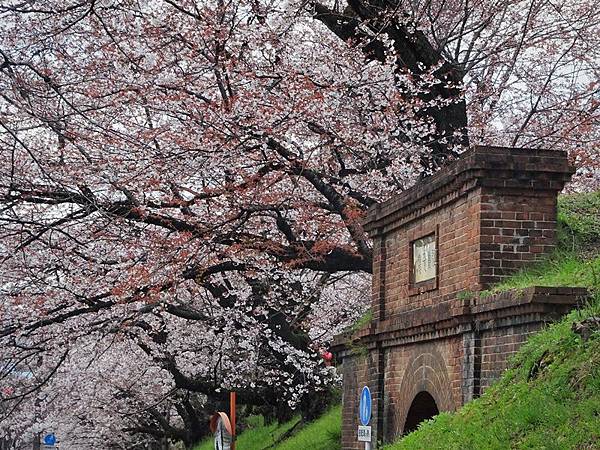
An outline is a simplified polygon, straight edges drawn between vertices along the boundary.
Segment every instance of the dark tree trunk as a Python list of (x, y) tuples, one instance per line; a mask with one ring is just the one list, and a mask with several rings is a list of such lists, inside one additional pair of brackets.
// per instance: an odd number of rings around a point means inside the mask
[[(443, 60), (440, 51), (433, 47), (424, 33), (398, 20), (398, 3), (386, 0), (369, 0), (365, 2), (358, 0), (348, 0), (348, 5), (343, 13), (334, 11), (317, 2), (313, 2), (314, 17), (325, 24), (332, 32), (342, 39), (360, 46), (368, 59), (382, 61), (386, 60), (386, 51), (383, 42), (365, 33), (363, 29), (368, 29), (378, 36), (385, 34), (391, 38), (396, 56), (396, 72), (398, 76), (408, 74), (418, 83), (423, 76), (433, 71), (434, 78), (438, 80), (428, 91), (417, 93), (416, 97), (426, 103), (436, 99), (454, 101), (441, 103), (415, 111), (416, 118), (435, 125), (435, 133), (421, 143), (430, 148), (431, 152), (422, 162), (427, 173), (433, 171), (456, 156), (456, 146), (468, 146), (466, 105), (462, 89), (462, 80), (464, 75), (461, 69)], [(399, 88), (409, 101), (412, 94), (409, 89), (404, 92), (400, 81)]]

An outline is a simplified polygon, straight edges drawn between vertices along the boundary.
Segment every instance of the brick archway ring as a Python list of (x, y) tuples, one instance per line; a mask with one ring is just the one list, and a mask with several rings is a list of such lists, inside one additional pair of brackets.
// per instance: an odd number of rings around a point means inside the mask
[(415, 399), (419, 393), (424, 392), (428, 393), (433, 399), (439, 411), (449, 411), (454, 409), (454, 404), (452, 400), (451, 386), (448, 375), (446, 364), (441, 354), (434, 348), (428, 348), (428, 349), (416, 355), (411, 358), (404, 373), (399, 393), (398, 404), (398, 412), (394, 420), (395, 435), (401, 435), (406, 422), (409, 410)]

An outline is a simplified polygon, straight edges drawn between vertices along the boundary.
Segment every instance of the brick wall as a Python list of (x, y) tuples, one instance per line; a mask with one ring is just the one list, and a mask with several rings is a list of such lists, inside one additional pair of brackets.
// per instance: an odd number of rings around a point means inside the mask
[[(378, 307), (380, 316), (383, 320), (391, 318), (399, 314), (420, 309), (451, 300), (458, 292), (466, 290), (479, 290), (479, 219), (480, 211), (479, 188), (466, 195), (455, 200), (419, 219), (409, 223), (386, 236), (383, 240), (385, 244), (385, 257), (377, 259), (385, 262), (384, 289), (374, 297), (374, 307)], [(438, 231), (439, 253), (438, 288), (419, 294), (410, 294), (409, 289), (409, 259), (410, 245), (412, 241), (428, 234), (437, 227)], [(379, 291), (381, 277), (373, 277), (373, 292)]]
[(533, 322), (511, 326), (505, 328), (495, 329), (482, 333), (480, 342), (481, 348), (481, 361), (479, 381), (480, 393), (483, 393), (493, 382), (499, 378), (508, 365), (510, 359), (527, 339), (531, 335), (539, 331), (545, 325), (540, 322)]
[(481, 283), (484, 288), (508, 276), (532, 261), (554, 250), (556, 231), (556, 192), (548, 190), (538, 191), (518, 189), (509, 190), (494, 188), (486, 188), (481, 198), (480, 232)]
[(472, 301), (471, 313), (474, 319), (476, 340), (473, 351), (478, 366), (473, 370), (477, 379), (477, 385), (474, 391), (475, 395), (479, 395), (497, 379), (508, 366), (510, 359), (528, 339), (533, 334), (539, 331), (550, 323), (559, 319), (575, 306), (584, 302), (588, 294), (587, 290), (583, 288), (555, 287), (533, 287), (523, 290), (508, 291), (484, 298), (475, 297)]
[(533, 287), (525, 290), (509, 291), (483, 297), (477, 295), (466, 301), (463, 308), (453, 310), (452, 316), (442, 321), (432, 317), (430, 323), (382, 330), (376, 329), (362, 335), (361, 341), (367, 351), (365, 356), (353, 355), (348, 348), (337, 353), (343, 364), (344, 385), (343, 410), (343, 449), (363, 449), (356, 439), (358, 420), (358, 398), (363, 385), (369, 385), (374, 398), (372, 426), (378, 441), (390, 442), (403, 432), (410, 406), (417, 394), (424, 391), (431, 395), (440, 411), (452, 411), (484, 392), (505, 370), (511, 357), (529, 336), (563, 315), (586, 298), (587, 290), (579, 288), (561, 288)]
[(434, 342), (422, 342), (411, 345), (390, 347), (386, 349), (385, 376), (384, 389), (385, 395), (384, 414), (385, 420), (383, 426), (381, 437), (384, 441), (391, 441), (397, 436), (401, 434), (407, 418), (408, 409), (418, 392), (426, 391), (433, 397), (438, 408), (447, 411), (453, 410), (461, 404), (459, 384), (461, 364), (459, 338), (453, 337)]
[[(454, 300), (458, 292), (481, 290), (509, 275), (533, 260), (551, 252), (554, 247), (556, 228), (556, 196), (572, 172), (564, 153), (541, 150), (502, 149), (477, 147), (466, 153), (459, 161), (422, 183), (371, 210), (364, 227), (374, 239), (374, 270), (372, 296), (372, 304), (375, 320), (384, 321), (406, 312), (413, 311)], [(434, 229), (438, 229), (439, 257), (437, 289), (414, 295), (410, 288), (410, 242), (429, 233)]]
[[(467, 152), (456, 162), (425, 181), (370, 210), (364, 227), (373, 239), (373, 275), (372, 306), (374, 318), (371, 324), (353, 336), (340, 338), (333, 347), (339, 361), (343, 361), (344, 388), (342, 441), (344, 449), (362, 449), (365, 445), (357, 442), (358, 400), (362, 386), (368, 385), (373, 395), (373, 416), (371, 424), (375, 441), (391, 440), (403, 432), (410, 406), (419, 392), (427, 392), (440, 410), (453, 410), (481, 394), (505, 370), (509, 358), (529, 336), (573, 307), (584, 293), (573, 289), (533, 288), (524, 292), (506, 293), (484, 298), (475, 294), (554, 249), (556, 230), (556, 196), (573, 172), (564, 153), (551, 151), (476, 147)], [(414, 286), (410, 279), (410, 242), (432, 233), (437, 235), (438, 264), (436, 281)], [(367, 356), (354, 356), (345, 344), (348, 339), (367, 349)]]
[(358, 449), (357, 436), (357, 428), (359, 424), (358, 413), (359, 394), (362, 387), (369, 384), (369, 377), (368, 373), (370, 362), (367, 355), (350, 355), (343, 359), (342, 371), (343, 379), (343, 396), (342, 401), (343, 405), (342, 414), (342, 448), (345, 450)]

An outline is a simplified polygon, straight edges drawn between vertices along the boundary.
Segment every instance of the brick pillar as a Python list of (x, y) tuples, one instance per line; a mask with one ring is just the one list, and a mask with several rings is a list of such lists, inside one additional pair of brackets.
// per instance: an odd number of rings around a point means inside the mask
[(461, 370), (462, 392), (462, 403), (464, 404), (480, 396), (481, 390), (480, 382), (481, 372), (481, 333), (473, 323), (471, 331), (465, 332), (462, 336), (462, 353)]
[(483, 189), (480, 229), (481, 251), (481, 282), (483, 289), (509, 276), (532, 261), (550, 253), (554, 250), (556, 242), (557, 212), (556, 190), (511, 189), (490, 187)]
[(384, 320), (386, 315), (385, 300), (386, 273), (387, 253), (385, 239), (385, 235), (380, 235), (375, 241), (373, 252), (374, 256), (373, 261), (372, 294), (372, 300), (373, 320), (377, 322)]
[[(384, 402), (385, 394), (384, 390), (385, 382), (385, 351), (379, 343), (377, 346), (369, 350), (368, 367), (368, 386), (371, 392), (372, 398), (372, 416), (369, 424), (372, 428), (372, 450), (376, 450), (377, 446), (377, 441), (383, 440), (384, 436), (383, 430), (385, 417), (384, 414)], [(365, 444), (359, 444), (358, 448), (363, 448)], [(358, 391), (362, 390), (362, 386), (358, 386)], [(358, 415), (358, 408), (355, 413)]]

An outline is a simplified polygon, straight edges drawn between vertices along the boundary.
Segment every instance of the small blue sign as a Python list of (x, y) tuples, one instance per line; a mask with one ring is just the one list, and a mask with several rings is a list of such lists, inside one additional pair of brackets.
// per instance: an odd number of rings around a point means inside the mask
[(369, 388), (366, 386), (364, 386), (361, 393), (359, 404), (359, 414), (360, 420), (363, 426), (367, 426), (371, 418), (372, 400), (371, 394)]
[(44, 436), (43, 441), (44, 445), (52, 446), (56, 444), (56, 437), (54, 433), (51, 433)]

